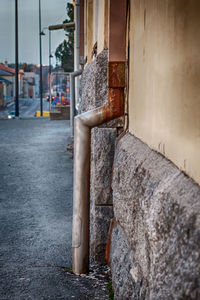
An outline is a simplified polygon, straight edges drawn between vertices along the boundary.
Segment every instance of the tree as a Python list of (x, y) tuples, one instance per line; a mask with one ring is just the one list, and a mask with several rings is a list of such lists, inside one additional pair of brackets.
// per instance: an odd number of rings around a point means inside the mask
[[(65, 29), (66, 35), (65, 33), (66, 38), (57, 48), (55, 52), (56, 59), (61, 63), (61, 65), (65, 72), (72, 72), (74, 69), (74, 29), (72, 28), (68, 29)], [(62, 23), (66, 23), (73, 22), (74, 18), (74, 8), (72, 4), (71, 3), (67, 3), (67, 8), (66, 6), (67, 14), (67, 19)]]
[(28, 63), (23, 63), (21, 67), (21, 70), (22, 68), (24, 72), (30, 72), (30, 65), (26, 64)]

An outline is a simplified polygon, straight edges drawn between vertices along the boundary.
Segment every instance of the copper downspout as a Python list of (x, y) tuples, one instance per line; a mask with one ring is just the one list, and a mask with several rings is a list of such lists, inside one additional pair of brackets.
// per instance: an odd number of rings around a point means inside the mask
[[(74, 196), (73, 219), (73, 232), (72, 236), (73, 260), (72, 269), (75, 274), (81, 274), (87, 272), (89, 267), (89, 230), (90, 208), (90, 154), (91, 128), (98, 126), (104, 123), (124, 115), (124, 99), (125, 77), (125, 61), (126, 11), (126, 0), (110, 0), (109, 4), (110, 8), (109, 23), (109, 46), (108, 81), (108, 104), (87, 112), (75, 117), (74, 122)], [(112, 45), (118, 43), (119, 47), (112, 47)], [(111, 48), (113, 52), (109, 52)], [(116, 61), (112, 61), (113, 57)]]

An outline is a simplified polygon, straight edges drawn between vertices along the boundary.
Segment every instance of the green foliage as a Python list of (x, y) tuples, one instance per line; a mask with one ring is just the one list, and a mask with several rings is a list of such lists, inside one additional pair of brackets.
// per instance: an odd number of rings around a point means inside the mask
[[(74, 29), (65, 29), (66, 34), (66, 38), (57, 48), (55, 54), (56, 58), (61, 64), (61, 65), (65, 72), (72, 72), (74, 69)], [(74, 8), (72, 4), (71, 3), (67, 3), (67, 8), (66, 6), (67, 14), (67, 19), (62, 23), (66, 23), (73, 22), (74, 18)]]
[(112, 300), (114, 300), (114, 292), (112, 286), (112, 281), (109, 281), (107, 286), (109, 295), (109, 299)]
[(67, 273), (73, 274), (72, 269), (73, 268), (68, 268), (62, 267), (63, 271)]

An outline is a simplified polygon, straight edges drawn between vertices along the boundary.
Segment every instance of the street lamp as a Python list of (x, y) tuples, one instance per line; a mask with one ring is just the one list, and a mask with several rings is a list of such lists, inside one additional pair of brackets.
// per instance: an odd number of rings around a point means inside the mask
[(51, 60), (53, 57), (53, 55), (51, 53), (51, 32), (49, 29), (49, 112), (51, 109), (52, 98), (51, 91)]
[(41, 1), (39, 0), (39, 44), (40, 60), (40, 115), (42, 118), (43, 114), (43, 94), (42, 77), (42, 40), (41, 38), (43, 34), (44, 36), (44, 32), (42, 35), (41, 26)]
[(18, 75), (19, 71), (18, 70), (18, 0), (15, 0), (15, 116), (18, 117), (19, 115), (19, 97), (18, 86), (19, 88)]
[[(49, 112), (51, 109), (51, 99), (52, 101), (51, 92), (51, 60), (53, 57), (53, 55), (51, 53), (51, 31), (49, 30)], [(50, 28), (48, 27), (44, 27), (40, 33), (40, 36), (44, 36), (45, 35), (44, 30), (48, 29)]]

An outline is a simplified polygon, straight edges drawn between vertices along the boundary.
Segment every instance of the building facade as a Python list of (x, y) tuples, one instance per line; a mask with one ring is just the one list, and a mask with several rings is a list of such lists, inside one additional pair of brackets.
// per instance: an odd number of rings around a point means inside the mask
[[(91, 131), (90, 166), (90, 245), (92, 259), (103, 262), (106, 254), (111, 267), (115, 299), (200, 299), (200, 261), (199, 239), (200, 229), (200, 107), (200, 41), (197, 34), (200, 23), (200, 2), (196, 0), (191, 1), (155, 0), (81, 0), (74, 3), (80, 6), (80, 30), (76, 29), (76, 34), (80, 34), (80, 62), (83, 68), (81, 83), (81, 104), (82, 114), (91, 111), (90, 116), (98, 112), (98, 121), (94, 124), (93, 119), (86, 124)], [(74, 248), (78, 248), (79, 244), (74, 242)]]
[(38, 98), (39, 96), (39, 75), (34, 72), (24, 72), (23, 81), (23, 97), (26, 98)]
[(15, 70), (11, 68), (8, 67), (7, 62), (5, 62), (5, 64), (0, 63), (0, 71), (1, 89), (1, 105), (2, 107), (6, 106), (6, 104), (11, 102), (14, 101), (14, 97), (15, 79)]
[[(8, 64), (6, 60), (4, 64), (2, 62), (0, 65), (0, 77), (1, 91), (0, 95), (1, 99), (1, 107), (3, 107), (7, 105), (9, 103), (14, 101), (15, 93), (15, 69), (8, 66)], [(22, 69), (19, 70), (18, 78), (18, 82), (19, 96), (22, 97), (23, 97), (23, 83), (24, 73)]]

